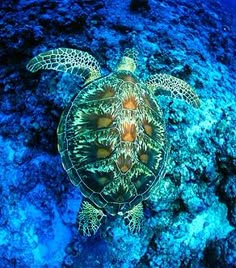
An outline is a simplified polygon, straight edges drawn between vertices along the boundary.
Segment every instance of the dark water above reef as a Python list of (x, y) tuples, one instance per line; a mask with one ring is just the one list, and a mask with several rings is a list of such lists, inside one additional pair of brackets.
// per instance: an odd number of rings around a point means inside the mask
[[(234, 267), (236, 260), (236, 211), (235, 206), (236, 186), (236, 85), (236, 32), (235, 27), (236, 1), (230, 0), (189, 1), (183, 0), (89, 1), (60, 1), (1, 1), (0, 6), (0, 201), (0, 267), (116, 267), (160, 267), (164, 268), (181, 267)], [(76, 216), (81, 204), (82, 194), (69, 180), (62, 166), (57, 146), (57, 128), (62, 112), (76, 93), (81, 91), (81, 79), (67, 73), (41, 70), (35, 73), (28, 72), (26, 65), (32, 57), (54, 48), (65, 47), (86, 51), (96, 58), (104, 76), (115, 69), (125, 47), (138, 46), (139, 56), (136, 75), (145, 82), (151, 75), (163, 73), (182, 79), (193, 87), (201, 102), (200, 108), (196, 109), (178, 99), (156, 96), (164, 115), (171, 147), (167, 172), (144, 205), (144, 222), (141, 233), (133, 235), (129, 232), (121, 216), (108, 218), (93, 237), (83, 237), (77, 231)]]
[(234, 0), (222, 0), (221, 2), (224, 9), (228, 12), (229, 12), (229, 15), (232, 19), (232, 27), (235, 34), (236, 31), (236, 14), (235, 16), (236, 12), (236, 1)]

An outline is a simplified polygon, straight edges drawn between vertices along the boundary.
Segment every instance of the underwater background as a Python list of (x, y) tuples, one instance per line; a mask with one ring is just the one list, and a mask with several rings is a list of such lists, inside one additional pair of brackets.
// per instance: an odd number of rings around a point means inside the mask
[[(107, 0), (89, 1), (63, 0), (59, 1), (45, 0), (2, 0), (0, 4), (0, 98), (0, 263), (0, 267), (92, 267), (160, 267), (164, 268), (181, 267), (235, 267), (236, 262), (236, 109), (236, 1), (231, 0), (149, 0)], [(162, 97), (158, 98), (164, 113), (171, 145), (170, 160), (167, 174), (161, 183), (162, 187), (144, 202), (145, 220), (141, 234), (131, 235), (120, 216), (109, 218), (94, 237), (83, 237), (77, 232), (76, 217), (82, 198), (79, 190), (72, 185), (62, 167), (58, 151), (56, 130), (62, 111), (80, 88), (80, 81), (71, 75), (52, 71), (43, 71), (33, 74), (27, 71), (25, 66), (33, 56), (53, 48), (64, 47), (79, 49), (89, 52), (99, 61), (105, 74), (113, 71), (125, 47), (137, 46), (139, 50), (139, 72), (145, 79), (149, 74), (166, 73), (182, 79), (194, 87), (201, 100), (201, 108), (195, 109), (178, 100)]]

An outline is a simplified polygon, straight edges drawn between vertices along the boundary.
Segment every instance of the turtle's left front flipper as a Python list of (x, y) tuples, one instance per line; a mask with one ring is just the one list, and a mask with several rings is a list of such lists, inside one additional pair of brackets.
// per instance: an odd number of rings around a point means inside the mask
[(93, 56), (86, 52), (79, 50), (75, 49), (63, 48), (59, 48), (57, 49), (49, 50), (49, 51), (42, 53), (30, 60), (26, 67), (30, 72), (35, 72), (41, 69), (49, 70), (53, 70), (71, 73), (71, 74), (78, 75), (85, 79), (85, 83), (89, 82), (101, 76), (100, 66), (97, 60)]
[(146, 86), (157, 95), (166, 95), (175, 98), (179, 98), (186, 101), (186, 102), (190, 104), (196, 108), (200, 107), (200, 101), (198, 97), (195, 93), (191, 86), (189, 85), (184, 81), (178, 78), (165, 74), (156, 74), (152, 76), (146, 81)]

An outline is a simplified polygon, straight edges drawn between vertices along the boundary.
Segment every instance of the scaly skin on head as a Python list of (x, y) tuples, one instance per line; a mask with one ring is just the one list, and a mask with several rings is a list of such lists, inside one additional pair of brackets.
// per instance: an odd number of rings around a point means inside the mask
[(127, 71), (134, 72), (136, 70), (137, 64), (138, 52), (133, 48), (131, 49), (127, 49), (125, 50), (123, 55), (117, 67), (117, 70), (120, 71)]

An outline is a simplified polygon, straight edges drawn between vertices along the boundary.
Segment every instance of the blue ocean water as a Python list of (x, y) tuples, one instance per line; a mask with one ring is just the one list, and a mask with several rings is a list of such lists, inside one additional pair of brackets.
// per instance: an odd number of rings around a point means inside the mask
[[(121, 1), (100, 0), (96, 1), (48, 0), (3, 0), (0, 4), (0, 87), (0, 160), (0, 267), (89, 267), (160, 267), (164, 268), (187, 267), (235, 267), (236, 261), (236, 129), (236, 66), (235, 62), (236, 50), (236, 2), (232, 0), (189, 1), (185, 0), (137, 0)], [(104, 76), (114, 70), (125, 48), (133, 46), (139, 49), (139, 56), (136, 75), (146, 81), (150, 75), (164, 73), (182, 79), (193, 87), (200, 99), (201, 105), (198, 110), (180, 100), (163, 96), (156, 96), (164, 115), (171, 147), (166, 176), (158, 181), (158, 185), (144, 202), (144, 221), (141, 233), (131, 234), (121, 216), (108, 217), (96, 234), (90, 237), (82, 236), (77, 230), (76, 217), (81, 205), (82, 196), (78, 188), (72, 184), (62, 166), (57, 146), (57, 127), (62, 113), (73, 97), (82, 87), (82, 80), (68, 73), (42, 70), (33, 74), (25, 68), (31, 57), (54, 48), (65, 47), (86, 51), (98, 60)]]
[(233, 0), (222, 0), (221, 2), (224, 7), (227, 7), (235, 9), (236, 7), (236, 2)]
[(221, 3), (223, 7), (229, 14), (229, 16), (233, 17), (232, 18), (232, 24), (231, 22), (232, 28), (235, 34), (236, 28), (236, 19), (234, 14), (236, 13), (236, 1), (232, 0), (222, 0)]

